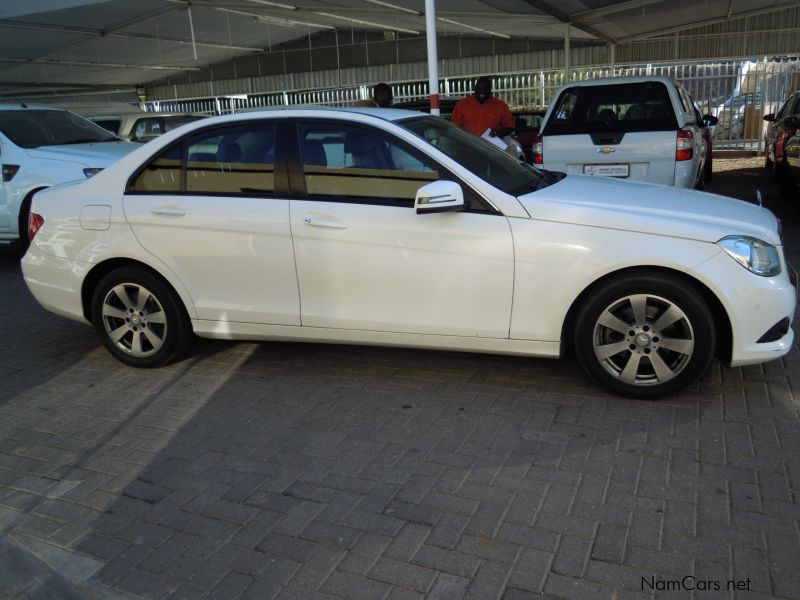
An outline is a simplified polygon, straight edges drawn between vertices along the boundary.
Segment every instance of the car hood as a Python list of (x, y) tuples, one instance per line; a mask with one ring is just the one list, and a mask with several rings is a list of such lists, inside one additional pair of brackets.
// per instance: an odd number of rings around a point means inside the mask
[(519, 199), (533, 219), (561, 222), (713, 242), (730, 235), (748, 235), (775, 245), (781, 244), (777, 219), (769, 210), (747, 202), (708, 193), (659, 185), (569, 174), (560, 181), (541, 190), (521, 196)]
[(139, 147), (141, 145), (123, 141), (116, 142), (106, 142), (44, 146), (27, 150), (30, 156), (37, 158), (72, 162), (84, 164), (88, 167), (105, 167)]

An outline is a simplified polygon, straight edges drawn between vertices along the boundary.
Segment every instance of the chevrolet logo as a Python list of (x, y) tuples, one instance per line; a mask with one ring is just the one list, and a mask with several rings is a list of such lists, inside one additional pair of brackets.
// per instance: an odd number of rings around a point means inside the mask
[(606, 146), (606, 147), (599, 148), (597, 152), (599, 153), (608, 154), (615, 152), (615, 148)]

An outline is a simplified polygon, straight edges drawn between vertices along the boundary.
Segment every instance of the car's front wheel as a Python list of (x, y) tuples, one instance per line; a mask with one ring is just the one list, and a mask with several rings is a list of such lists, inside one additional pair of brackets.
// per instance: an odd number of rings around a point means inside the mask
[(698, 378), (709, 366), (715, 346), (715, 331), (713, 319), (707, 304), (701, 295), (683, 280), (667, 274), (641, 272), (611, 279), (592, 292), (578, 315), (575, 332), (575, 348), (580, 363), (593, 379), (611, 391), (627, 397), (650, 399), (678, 391)]
[(165, 365), (178, 357), (187, 347), (192, 338), (191, 326), (179, 300), (168, 286), (152, 273), (137, 267), (124, 267), (111, 272), (101, 279), (94, 291), (92, 306), (92, 317), (96, 329), (107, 349), (117, 358), (130, 366), (147, 368)]

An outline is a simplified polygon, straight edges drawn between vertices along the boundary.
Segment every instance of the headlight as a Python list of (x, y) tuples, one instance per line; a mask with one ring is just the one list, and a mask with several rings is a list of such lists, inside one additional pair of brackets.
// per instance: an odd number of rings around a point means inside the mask
[(748, 270), (758, 275), (767, 277), (779, 274), (781, 270), (779, 255), (776, 247), (758, 239), (746, 236), (730, 236), (720, 240), (718, 243), (731, 257)]

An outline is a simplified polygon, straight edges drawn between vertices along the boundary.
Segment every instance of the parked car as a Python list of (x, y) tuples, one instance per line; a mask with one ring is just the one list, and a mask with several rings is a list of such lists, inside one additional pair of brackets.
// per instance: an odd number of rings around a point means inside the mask
[(174, 113), (155, 113), (137, 112), (124, 114), (95, 116), (89, 117), (89, 119), (109, 131), (120, 137), (131, 141), (146, 142), (181, 125), (206, 117), (202, 114)]
[(782, 193), (786, 195), (796, 194), (800, 188), (800, 92), (793, 92), (777, 114), (764, 115), (763, 119), (769, 123), (765, 135), (765, 166), (769, 169), (774, 169), (775, 177), (779, 181)]
[(195, 335), (207, 338), (376, 344), (557, 358), (571, 345), (590, 376), (613, 392), (647, 399), (679, 390), (703, 374), (715, 353), (730, 365), (761, 363), (785, 355), (794, 345), (790, 324), (796, 307), (795, 279), (785, 261), (776, 217), (765, 208), (728, 198), (662, 186), (538, 170), (519, 161), (441, 118), (394, 109), (290, 109), (223, 116), (192, 123), (148, 143), (89, 180), (36, 194), (30, 221), (32, 243), (21, 264), (26, 284), (42, 306), (63, 316), (93, 324), (105, 347), (124, 364), (156, 368), (180, 357)]
[(24, 248), (27, 244), (28, 216), (31, 199), (34, 193), (44, 188), (71, 180), (88, 178), (134, 149), (137, 145), (125, 142), (84, 118), (67, 111), (50, 107), (19, 104), (1, 104), (0, 109), (0, 162), (2, 166), (2, 182), (0, 186), (0, 243), (19, 242)]
[(692, 100), (680, 85), (665, 77), (623, 77), (572, 82), (560, 88), (544, 119), (544, 123), (534, 148), (534, 163), (546, 169), (635, 180), (687, 188), (702, 187), (704, 174), (705, 142), (694, 112)]

